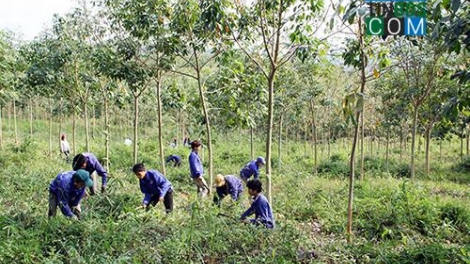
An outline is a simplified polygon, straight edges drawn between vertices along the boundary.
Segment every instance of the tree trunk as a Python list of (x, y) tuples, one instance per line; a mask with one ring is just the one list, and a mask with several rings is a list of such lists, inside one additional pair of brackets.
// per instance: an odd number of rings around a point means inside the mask
[(280, 115), (279, 123), (278, 144), (278, 171), (282, 170), (281, 169), (282, 160), (281, 155), (282, 137), (283, 114)]
[(304, 136), (304, 156), (307, 156), (307, 152), (308, 138), (308, 125), (309, 124), (305, 123)]
[(137, 144), (138, 142), (138, 124), (139, 106), (139, 97), (135, 95), (134, 96), (134, 137), (133, 152), (134, 164), (137, 164), (138, 156)]
[(207, 135), (207, 140), (209, 164), (209, 170), (208, 168), (209, 176), (209, 185), (208, 187), (212, 189), (213, 179), (213, 167), (212, 146), (211, 129), (210, 125), (210, 121), (206, 104), (206, 102), (204, 94), (204, 89), (203, 84), (201, 78), (201, 69), (199, 63), (199, 58), (197, 54), (196, 55), (196, 51), (194, 48), (194, 54), (196, 70), (196, 74), (198, 85), (200, 99), (202, 104), (204, 117), (205, 119), (205, 123)]
[[(63, 120), (62, 110), (63, 100), (61, 96), (59, 103), (59, 126), (58, 135), (60, 139), (60, 137), (62, 132)], [(59, 139), (58, 143), (59, 141), (59, 149), (61, 149), (61, 142)]]
[(92, 140), (96, 139), (95, 138), (95, 134), (96, 120), (95, 118), (96, 114), (95, 103), (93, 103), (92, 106), (92, 110), (91, 117), (92, 121), (91, 136)]
[[(464, 132), (465, 126), (462, 126), (460, 138), (460, 160), (463, 161), (464, 155)], [(16, 119), (15, 121), (15, 129), (16, 127)]]
[(386, 142), (386, 148), (385, 161), (387, 173), (389, 170), (389, 151), (390, 135), (390, 128), (387, 129)]
[(470, 137), (469, 129), (467, 129), (466, 140), (466, 154), (467, 158), (469, 155), (470, 145), (469, 147), (470, 142), (468, 141), (470, 141), (469, 137)]
[(18, 134), (17, 122), (16, 105), (16, 100), (13, 100), (13, 116), (14, 124), (15, 140), (15, 144), (18, 144), (19, 143)]
[[(8, 105), (8, 109), (7, 113), (8, 119), (8, 131), (10, 135), (12, 134), (11, 121), (12, 117), (11, 116), (12, 106), (10, 105)], [(45, 114), (46, 117), (46, 111), (44, 112)], [(8, 139), (8, 136), (7, 137)]]
[(361, 181), (365, 180), (364, 179), (364, 103), (361, 110), (361, 133), (360, 140), (361, 144), (360, 149), (361, 149), (360, 154), (360, 165), (361, 163), (360, 173)]
[(88, 107), (87, 103), (88, 101), (88, 90), (87, 92), (87, 97), (84, 101), (84, 107), (85, 125), (85, 131), (86, 147), (86, 151), (89, 152), (90, 152), (89, 137), (89, 124)]
[(161, 166), (161, 171), (163, 175), (166, 175), (165, 166), (165, 162), (163, 146), (163, 142), (162, 125), (163, 121), (162, 120), (162, 110), (161, 91), (162, 79), (160, 75), (162, 73), (157, 73), (157, 88), (156, 86), (157, 92), (157, 96), (158, 126), (158, 132), (159, 146), (159, 150)]
[(33, 136), (33, 104), (32, 97), (29, 97), (30, 114), (30, 137), (32, 140)]
[(288, 147), (287, 148), (286, 152), (287, 156), (289, 156), (290, 152), (289, 144), (288, 135), (289, 130), (288, 132), (289, 125), (287, 123), (285, 126), (285, 136), (284, 134), (285, 140), (284, 145)]
[(431, 128), (430, 128), (425, 131), (425, 165), (426, 175), (428, 175), (429, 177), (430, 171), (430, 144), (431, 132)]
[(109, 115), (108, 102), (108, 98), (106, 92), (106, 87), (102, 87), (103, 91), (104, 107), (105, 130), (105, 163), (106, 169), (109, 174), (109, 156), (110, 150), (109, 146), (110, 138), (110, 132)]
[(315, 112), (313, 112), (312, 115), (313, 115), (312, 126), (313, 145), (314, 159), (314, 164), (313, 171), (314, 175), (316, 175), (318, 170), (317, 169), (318, 165), (318, 161), (317, 144), (317, 138), (316, 123)]
[(274, 112), (273, 114), (274, 96), (274, 81), (276, 69), (272, 68), (269, 75), (268, 82), (268, 123), (266, 129), (267, 129), (266, 134), (267, 134), (266, 143), (266, 168), (267, 188), (266, 188), (268, 199), (270, 204), (272, 204), (271, 187), (272, 182), (271, 179), (271, 174), (272, 170), (271, 165), (271, 152), (272, 136), (273, 118)]
[[(349, 182), (348, 209), (347, 210), (347, 232), (348, 236), (347, 239), (350, 244), (352, 241), (352, 223), (353, 217), (352, 213), (353, 209), (354, 187), (355, 169), (355, 154), (357, 141), (358, 137), (359, 124), (360, 123), (356, 122), (354, 132), (354, 137), (351, 152), (349, 164), (350, 167)], [(364, 34), (362, 28), (362, 21), (363, 20), (359, 19), (359, 38), (361, 58), (361, 94), (364, 94), (365, 87), (366, 81), (365, 70), (366, 64), (365, 60), (364, 43)], [(356, 112), (356, 120), (359, 120), (360, 112)]]
[(250, 139), (251, 155), (251, 160), (255, 159), (254, 158), (254, 133), (253, 128), (254, 127), (250, 126)]
[(49, 121), (49, 157), (52, 158), (52, 125), (53, 110), (52, 103), (53, 105), (52, 98), (53, 97), (49, 97), (50, 114)]
[(415, 152), (415, 146), (416, 136), (417, 124), (418, 110), (418, 106), (414, 106), (413, 113), (412, 133), (411, 152), (411, 165), (410, 163), (411, 171), (411, 179), (414, 179), (415, 173), (415, 156), (414, 158)]
[(75, 155), (77, 154), (76, 147), (76, 112), (74, 108), (72, 108), (73, 115), (72, 116), (72, 144), (73, 154)]

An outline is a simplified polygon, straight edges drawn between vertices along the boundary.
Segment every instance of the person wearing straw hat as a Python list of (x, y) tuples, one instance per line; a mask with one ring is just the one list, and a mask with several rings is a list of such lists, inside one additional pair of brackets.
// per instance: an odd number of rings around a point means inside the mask
[(57, 207), (59, 207), (64, 215), (76, 220), (79, 219), (81, 213), (80, 202), (85, 193), (86, 186), (89, 187), (93, 186), (93, 183), (88, 172), (82, 169), (59, 173), (49, 186), (49, 205), (48, 216), (51, 217), (55, 216), (57, 211)]
[(243, 186), (242, 181), (238, 178), (232, 175), (228, 175), (224, 176), (220, 174), (218, 174), (215, 179), (216, 193), (213, 200), (215, 204), (220, 207), (221, 201), (225, 196), (230, 195), (233, 201), (237, 201), (240, 197), (243, 190)]

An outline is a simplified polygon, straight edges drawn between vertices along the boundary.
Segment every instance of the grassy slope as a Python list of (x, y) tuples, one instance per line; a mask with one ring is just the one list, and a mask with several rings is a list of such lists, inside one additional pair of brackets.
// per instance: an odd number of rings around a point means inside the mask
[[(212, 206), (209, 199), (197, 202), (194, 188), (188, 176), (187, 162), (181, 169), (168, 168), (167, 176), (175, 186), (175, 212), (169, 216), (165, 215), (161, 205), (147, 213), (135, 209), (140, 203), (142, 198), (137, 181), (130, 171), (132, 150), (119, 142), (112, 143), (109, 195), (91, 197), (83, 202), (84, 218), (82, 222), (70, 222), (61, 215), (52, 220), (47, 220), (47, 187), (50, 181), (60, 171), (69, 169), (71, 164), (65, 164), (55, 152), (53, 160), (44, 157), (48, 148), (47, 134), (39, 134), (33, 142), (24, 141), (17, 147), (8, 142), (5, 146), (0, 157), (0, 183), (0, 262), (31, 263), (45, 262), (54, 263), (70, 262), (75, 263), (159, 263), (297, 263), (301, 262), (340, 263), (469, 263), (470, 241), (469, 174), (452, 172), (450, 162), (434, 162), (433, 175), (412, 182), (395, 176), (406, 170), (396, 155), (387, 173), (382, 160), (375, 157), (368, 158), (366, 180), (362, 182), (356, 181), (355, 193), (354, 224), (355, 239), (353, 244), (347, 244), (345, 236), (347, 197), (347, 182), (343, 172), (348, 150), (340, 150), (340, 143), (333, 146), (334, 161), (328, 160), (324, 151), (321, 156), (323, 172), (317, 176), (310, 175), (313, 160), (304, 153), (304, 145), (290, 143), (283, 155), (283, 166), (274, 176), (273, 203), (277, 227), (273, 232), (241, 225), (228, 218), (217, 217), (218, 209)], [(224, 138), (218, 140), (215, 147), (215, 171), (227, 174), (236, 174), (249, 159), (249, 146), (240, 136), (230, 137), (230, 144), (223, 144)], [(156, 142), (148, 137), (140, 146), (141, 158), (150, 167), (156, 167)], [(250, 203), (247, 194), (241, 205), (229, 208), (228, 198), (221, 211), (237, 218)], [(97, 139), (92, 146), (93, 152), (102, 157), (104, 153)], [(189, 150), (179, 147), (174, 153), (187, 157)], [(262, 153), (263, 143), (258, 141), (255, 153)], [(19, 131), (27, 131), (27, 124), (21, 123)], [(312, 249), (316, 252), (317, 258), (310, 258)], [(38, 126), (38, 131), (48, 131)], [(456, 150), (446, 149), (450, 154)], [(458, 179), (458, 183), (447, 180)], [(277, 162), (276, 154), (272, 161)]]

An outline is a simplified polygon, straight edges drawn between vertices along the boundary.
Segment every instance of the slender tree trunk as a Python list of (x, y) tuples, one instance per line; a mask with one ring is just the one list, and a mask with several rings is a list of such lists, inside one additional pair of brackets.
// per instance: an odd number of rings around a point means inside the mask
[(308, 125), (309, 124), (305, 123), (304, 136), (304, 156), (307, 156), (307, 152), (308, 138)]
[(375, 133), (374, 135), (373, 130), (371, 130), (369, 145), (370, 145), (370, 155), (372, 158), (373, 154), (373, 142), (375, 139), (375, 135), (374, 137)]
[(408, 134), (409, 133), (405, 134), (404, 139), (404, 152), (402, 153), (406, 153), (408, 151), (407, 146)]
[(32, 97), (29, 97), (30, 114), (30, 137), (32, 140), (33, 136), (33, 104)]
[[(462, 126), (460, 140), (460, 160), (463, 161), (464, 155), (464, 132), (465, 126)], [(15, 122), (15, 128), (16, 126), (16, 120)]]
[(50, 114), (49, 121), (49, 157), (52, 158), (52, 124), (53, 113), (53, 109), (52, 104), (53, 106), (52, 97), (49, 97)]
[(251, 155), (251, 160), (255, 159), (254, 158), (254, 135), (253, 128), (254, 127), (250, 126), (250, 139)]
[(314, 166), (313, 171), (314, 175), (316, 175), (318, 170), (317, 171), (318, 165), (318, 161), (317, 142), (317, 134), (315, 112), (313, 112), (312, 115), (313, 115), (312, 126), (313, 139), (314, 157)]
[[(63, 103), (63, 99), (61, 96), (59, 103), (59, 126), (58, 135), (60, 139), (60, 137), (62, 132), (63, 120), (63, 112), (62, 107)], [(61, 148), (61, 142), (59, 139), (58, 144), (59, 142), (58, 146), (60, 150)]]
[(104, 109), (105, 129), (105, 163), (106, 169), (109, 173), (109, 156), (110, 150), (109, 146), (110, 138), (110, 131), (108, 102), (108, 98), (106, 92), (106, 87), (102, 84), (104, 104)]
[(425, 154), (425, 165), (426, 175), (428, 175), (429, 177), (430, 171), (430, 144), (431, 132), (431, 128), (428, 128), (425, 133)]
[(89, 122), (88, 105), (88, 89), (86, 93), (86, 98), (84, 101), (84, 107), (85, 125), (85, 132), (86, 138), (85, 136), (86, 142), (86, 151), (89, 152), (90, 152), (89, 135)]
[(466, 140), (466, 154), (467, 158), (469, 155), (470, 145), (469, 147), (470, 143), (470, 138), (469, 138), (470, 136), (469, 129), (467, 129)]
[(206, 130), (207, 134), (207, 140), (209, 164), (209, 170), (208, 168), (209, 176), (209, 188), (212, 188), (213, 178), (213, 160), (211, 131), (210, 122), (204, 94), (204, 87), (201, 78), (201, 69), (199, 63), (199, 59), (195, 49), (194, 50), (194, 54), (196, 70), (196, 74), (198, 85), (200, 99), (202, 104), (205, 121)]
[(138, 148), (137, 150), (138, 142), (138, 128), (139, 104), (139, 97), (135, 95), (134, 96), (134, 137), (133, 152), (134, 164), (136, 164), (138, 159)]
[(410, 163), (411, 171), (411, 179), (414, 179), (415, 175), (415, 147), (417, 124), (418, 110), (418, 106), (415, 106), (413, 110), (413, 114), (412, 133), (411, 152), (411, 165)]
[[(348, 236), (347, 239), (350, 244), (352, 241), (352, 231), (353, 209), (354, 189), (355, 167), (355, 158), (356, 146), (358, 137), (359, 129), (359, 124), (360, 123), (356, 122), (354, 130), (354, 137), (351, 152), (349, 164), (350, 167), (349, 182), (348, 209), (347, 210), (347, 232)], [(364, 93), (366, 82), (365, 68), (366, 66), (364, 47), (364, 35), (362, 27), (362, 21), (363, 20), (359, 19), (359, 37), (361, 60), (361, 94), (365, 94)], [(356, 120), (359, 120), (360, 112), (356, 112)]]
[(290, 149), (292, 148), (289, 147), (288, 132), (289, 125), (287, 123), (285, 126), (285, 140), (284, 145), (287, 146), (287, 150), (286, 151), (288, 157), (290, 153)]
[(280, 115), (279, 123), (278, 146), (278, 171), (282, 170), (281, 169), (282, 160), (281, 155), (282, 155), (281, 151), (282, 141), (282, 132), (283, 118), (283, 114)]
[(274, 81), (276, 69), (272, 68), (269, 75), (268, 82), (268, 123), (266, 129), (267, 129), (266, 134), (267, 134), (266, 145), (266, 167), (267, 189), (267, 193), (268, 199), (270, 204), (272, 204), (271, 188), (272, 181), (271, 180), (271, 174), (272, 170), (271, 165), (271, 154), (272, 134), (273, 120), (274, 90)]
[(364, 103), (361, 110), (361, 129), (360, 144), (361, 142), (360, 151), (360, 165), (361, 163), (360, 173), (361, 181), (365, 180), (364, 179)]
[[(12, 106), (10, 105), (8, 105), (8, 113), (7, 111), (8, 119), (8, 131), (10, 135), (12, 134), (11, 121), (12, 117), (10, 116), (12, 116), (11, 112), (12, 110)], [(45, 112), (45, 117), (46, 115), (46, 110)]]
[(72, 119), (72, 147), (74, 155), (78, 154), (77, 153), (76, 148), (76, 113), (75, 109), (72, 109), (72, 114), (73, 112)]
[(380, 154), (381, 140), (380, 136), (381, 135), (377, 136), (377, 156), (381, 155)]
[(386, 144), (386, 152), (385, 156), (386, 170), (389, 171), (389, 150), (390, 134), (390, 128), (387, 129)]
[(158, 130), (159, 146), (159, 150), (161, 166), (161, 172), (165, 175), (166, 175), (165, 166), (164, 152), (163, 145), (163, 138), (162, 127), (163, 123), (162, 116), (162, 110), (161, 91), (162, 79), (160, 75), (162, 73), (157, 73), (157, 88), (156, 86), (157, 92), (157, 96), (158, 126)]
[(13, 100), (13, 114), (14, 124), (15, 140), (15, 144), (18, 144), (19, 143), (18, 134), (17, 121), (16, 104), (16, 100)]
[(96, 114), (95, 103), (93, 103), (92, 106), (92, 111), (91, 116), (92, 120), (91, 137), (93, 141), (95, 138), (95, 133), (96, 121), (96, 117), (95, 119)]

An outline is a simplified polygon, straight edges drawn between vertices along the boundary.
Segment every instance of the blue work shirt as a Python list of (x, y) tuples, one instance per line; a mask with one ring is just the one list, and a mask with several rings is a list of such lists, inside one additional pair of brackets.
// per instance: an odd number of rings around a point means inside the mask
[(247, 179), (254, 175), (254, 179), (259, 179), (259, 168), (256, 163), (256, 160), (254, 160), (245, 165), (245, 166), (240, 172), (240, 177)]
[(58, 174), (56, 178), (50, 183), (49, 190), (51, 193), (55, 194), (58, 200), (58, 204), (61, 210), (64, 215), (70, 217), (74, 215), (71, 208), (77, 206), (80, 202), (85, 192), (85, 187), (81, 188), (76, 188), (73, 181), (73, 176), (75, 173), (75, 171), (69, 171), (67, 172), (63, 172)]
[(176, 163), (181, 163), (181, 157), (180, 157), (176, 155), (171, 155), (167, 158), (166, 162), (168, 162), (172, 161)]
[(219, 197), (223, 197), (226, 195), (230, 194), (231, 196), (234, 201), (238, 200), (238, 199), (243, 191), (243, 185), (241, 180), (236, 177), (232, 175), (228, 175), (224, 177), (225, 181), (225, 185), (220, 187), (217, 187), (216, 190)]
[(96, 157), (96, 156), (91, 153), (82, 153), (87, 159), (87, 163), (86, 168), (83, 169), (87, 171), (90, 173), (90, 177), (92, 175), (95, 170), (99, 176), (102, 177), (102, 186), (106, 186), (107, 182), (107, 172), (100, 163)]
[(159, 195), (159, 199), (160, 198), (164, 197), (168, 191), (168, 190), (172, 189), (171, 183), (165, 178), (163, 174), (155, 170), (148, 170), (145, 175), (143, 179), (139, 179), (140, 187), (141, 190), (144, 195), (143, 204), (147, 205), (150, 201), (151, 197), (154, 195)]
[(243, 220), (247, 217), (254, 213), (255, 215), (255, 219), (250, 220), (253, 224), (258, 222), (262, 224), (267, 228), (274, 228), (275, 223), (274, 220), (271, 207), (267, 199), (263, 194), (260, 194), (256, 197), (255, 197), (253, 202), (251, 206), (248, 210), (243, 213), (240, 219)]
[(189, 164), (191, 176), (193, 178), (203, 177), (204, 172), (201, 161), (199, 157), (197, 152), (193, 151), (192, 151), (189, 156), (188, 161), (189, 159)]

